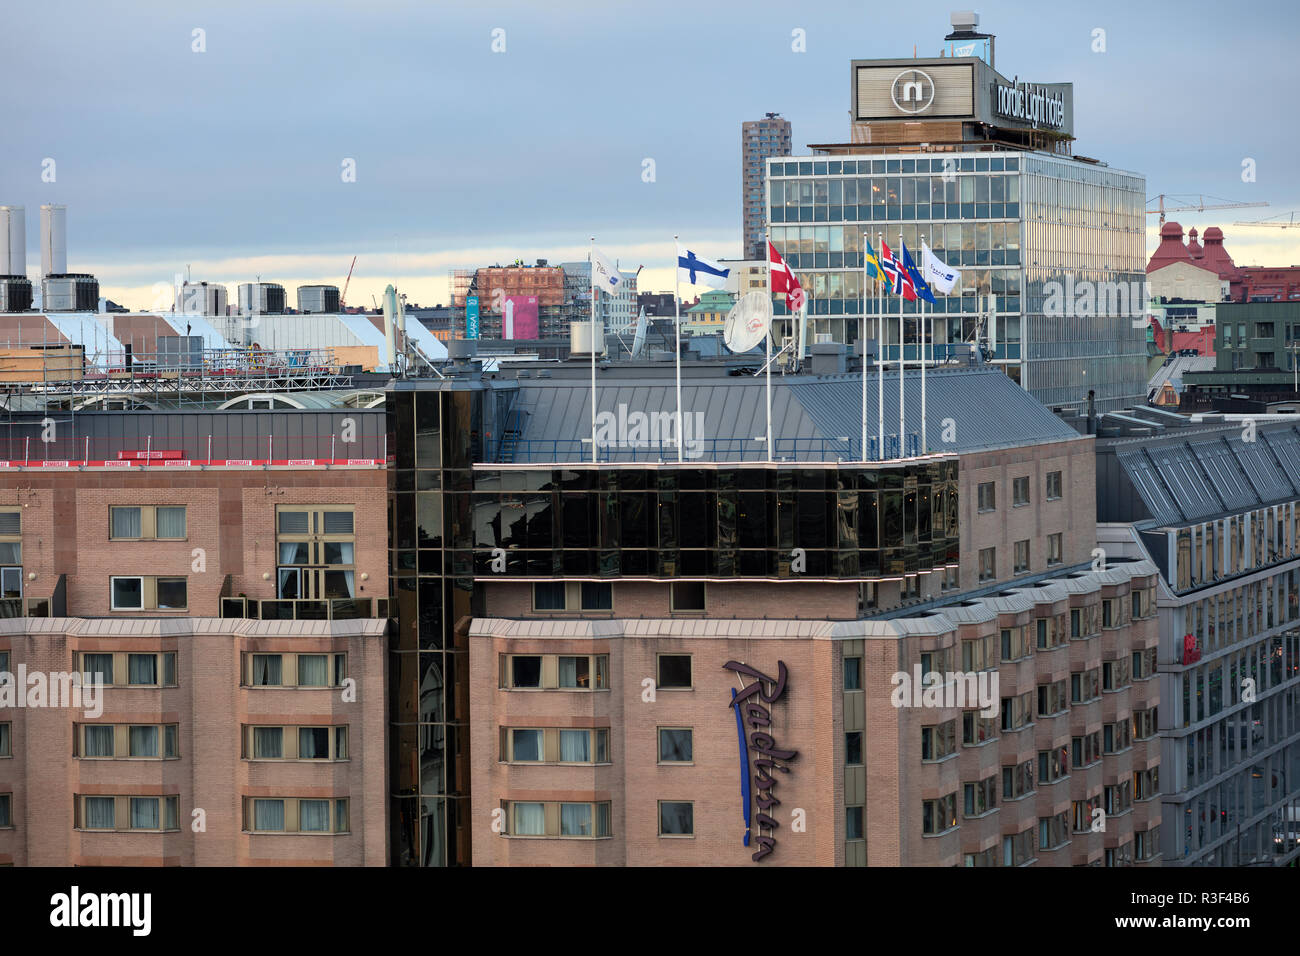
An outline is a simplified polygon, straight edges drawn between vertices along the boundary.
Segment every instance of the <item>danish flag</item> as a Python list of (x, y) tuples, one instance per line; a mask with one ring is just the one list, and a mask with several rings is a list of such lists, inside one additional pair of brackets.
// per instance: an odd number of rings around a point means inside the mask
[(805, 293), (795, 275), (788, 265), (784, 261), (773, 245), (768, 241), (769, 263), (772, 291), (785, 294), (787, 307), (793, 312), (797, 312), (804, 303)]

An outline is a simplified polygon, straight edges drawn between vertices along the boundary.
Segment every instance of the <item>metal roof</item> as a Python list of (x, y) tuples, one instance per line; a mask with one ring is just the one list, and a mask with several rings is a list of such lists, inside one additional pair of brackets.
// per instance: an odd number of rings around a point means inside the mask
[[(1003, 373), (993, 368), (940, 369), (926, 374), (928, 452), (959, 453), (1081, 439), (1080, 435)], [(778, 459), (821, 460), (855, 460), (861, 456), (862, 382), (859, 374), (823, 376), (772, 376), (773, 435)], [(734, 460), (766, 459), (762, 443), (754, 441), (766, 434), (766, 404), (763, 375), (699, 375), (692, 371), (682, 382), (682, 410), (687, 419), (684, 437), (705, 439), (704, 460)], [(565, 377), (546, 380), (520, 379), (516, 421), (519, 441), (509, 446), (512, 461), (578, 461), (590, 458), (591, 416), (591, 385), (585, 377)], [(675, 416), (677, 408), (673, 375), (618, 374), (614, 368), (597, 372), (597, 410), (619, 416), (639, 412)], [(884, 422), (887, 447), (899, 433), (899, 383), (897, 370), (884, 375)], [(915, 369), (906, 375), (905, 430), (909, 436), (920, 431), (921, 381)], [(869, 447), (878, 436), (878, 376), (869, 372), (867, 386), (867, 427)], [(650, 454), (642, 450), (641, 460), (659, 458), (658, 444)], [(703, 425), (698, 432), (691, 431), (695, 421)]]
[(1239, 425), (1196, 431), (1193, 436), (1172, 436), (1166, 439), (1139, 439), (1115, 443), (1115, 458), (1149, 513), (1158, 525), (1178, 526), (1300, 498), (1300, 427), (1291, 425), (1255, 428), (1252, 441), (1243, 437), (1249, 432)]

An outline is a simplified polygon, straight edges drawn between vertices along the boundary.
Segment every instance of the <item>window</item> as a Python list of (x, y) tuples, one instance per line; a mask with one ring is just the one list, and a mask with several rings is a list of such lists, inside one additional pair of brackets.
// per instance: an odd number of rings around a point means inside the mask
[(996, 668), (999, 662), (999, 650), (997, 638), (993, 635), (988, 635), (984, 637), (961, 641), (962, 670), (966, 672), (973, 672)]
[(994, 579), (996, 575), (996, 548), (988, 548), (979, 550), (979, 581), (983, 582)]
[(659, 728), (659, 763), (690, 763), (693, 759), (693, 731), (688, 728)]
[(1038, 701), (1038, 716), (1044, 717), (1062, 713), (1068, 710), (1069, 702), (1066, 692), (1066, 681), (1064, 679), (1047, 684), (1038, 685), (1037, 691)]
[(945, 674), (951, 670), (953, 652), (951, 648), (945, 648), (934, 651), (921, 652), (919, 656), (922, 676), (923, 678), (930, 673)]
[(1159, 846), (1159, 837), (1160, 825), (1157, 824), (1144, 831), (1134, 831), (1134, 853), (1138, 861), (1148, 861), (1160, 853)]
[(1157, 730), (1157, 707), (1143, 710), (1137, 710), (1133, 712), (1133, 740), (1146, 740), (1154, 736)]
[(178, 830), (178, 797), (174, 795), (157, 796), (79, 796), (75, 798), (77, 817), (76, 824), (77, 829), (126, 831), (133, 830), (166, 831)]
[(1022, 477), (1017, 477), (1013, 479), (1013, 507), (1027, 505), (1030, 501), (1029, 479), (1027, 475)]
[(0, 828), (10, 828), (13, 826), (12, 819), (12, 794), (8, 793), (0, 793)]
[(997, 738), (998, 717), (985, 716), (975, 710), (968, 710), (963, 712), (962, 718), (963, 734), (962, 741), (964, 746), (976, 746)]
[(1082, 736), (1072, 737), (1072, 745), (1073, 767), (1080, 768), (1090, 765), (1101, 759), (1101, 737), (1100, 732), (1095, 732)]
[(506, 814), (508, 835), (518, 837), (541, 837), (575, 839), (604, 838), (610, 836), (610, 804), (606, 802), (508, 802), (503, 804)]
[(1144, 801), (1153, 799), (1159, 796), (1158, 773), (1158, 766), (1143, 771), (1135, 772), (1133, 776), (1133, 797), (1135, 801)]
[(985, 482), (979, 484), (977, 489), (978, 503), (978, 510), (980, 513), (993, 511), (996, 509), (996, 490), (994, 482)]
[(924, 835), (932, 835), (941, 833), (956, 826), (957, 822), (956, 805), (957, 807), (956, 792), (934, 800), (924, 800), (922, 806), (922, 830)]
[(690, 655), (659, 654), (658, 659), (658, 674), (657, 689), (690, 689), (692, 685), (692, 659)]
[(543, 763), (558, 764), (567, 763), (596, 764), (609, 762), (609, 728), (501, 728), (501, 760), (514, 763)]
[(1063, 533), (1055, 533), (1047, 536), (1047, 564), (1049, 567), (1063, 563)]
[(1060, 615), (1050, 618), (1038, 618), (1035, 622), (1036, 648), (1040, 650), (1047, 650), (1064, 645), (1067, 641), (1064, 624), (1064, 615)]
[(1101, 797), (1098, 793), (1090, 796), (1084, 800), (1077, 800), (1072, 802), (1072, 828), (1074, 832), (1090, 832), (1092, 828), (1096, 811), (1100, 809)]
[(111, 588), (111, 610), (185, 610), (187, 606), (187, 578), (181, 577), (126, 576), (114, 576), (110, 578)]
[(964, 854), (964, 867), (995, 867), (999, 865), (999, 852), (996, 846), (982, 851)]
[(346, 599), (355, 597), (355, 540), (354, 515), (352, 510), (323, 507), (279, 506), (277, 510), (276, 567), (277, 598), (284, 600), (297, 599)]
[(0, 757), (12, 757), (11, 726), (11, 722), (0, 722)]
[(1103, 690), (1110, 691), (1121, 689), (1130, 685), (1130, 659), (1125, 656), (1116, 660), (1103, 662), (1102, 667), (1102, 680)]
[(1038, 778), (1040, 783), (1049, 784), (1068, 777), (1068, 748), (1061, 747), (1038, 752)]
[(0, 598), (21, 598), (23, 585), (22, 558), (21, 513), (17, 511), (0, 511), (0, 566)]
[(1002, 661), (1014, 661), (1028, 657), (1032, 652), (1026, 626), (1018, 626), (1011, 628), (1003, 628), (1000, 633), (1002, 656)]
[(1070, 813), (1066, 811), (1049, 817), (1039, 818), (1039, 833), (1038, 837), (1039, 847), (1045, 850), (1056, 849), (1068, 843), (1070, 839)]
[(264, 833), (279, 833), (284, 832), (329, 834), (349, 832), (349, 802), (347, 798), (335, 799), (313, 798), (248, 798), (243, 800), (243, 832)]
[(166, 506), (115, 506), (110, 508), (110, 540), (184, 540), (187, 535), (186, 508), (183, 504)]
[(665, 801), (659, 801), (659, 836), (693, 836), (693, 802)]
[(1029, 760), (1015, 766), (1006, 766), (1002, 768), (1003, 786), (1003, 802), (1019, 799), (1034, 792), (1033, 773), (1033, 761)]
[(1108, 816), (1112, 816), (1124, 813), (1131, 809), (1131, 782), (1126, 780), (1117, 785), (1104, 787), (1104, 809)]
[(844, 691), (850, 691), (862, 690), (861, 679), (861, 657), (853, 656), (844, 658), (843, 663)]
[(608, 655), (504, 655), (500, 656), (499, 686), (510, 689), (534, 689), (582, 691), (608, 689)]
[(706, 610), (706, 591), (704, 582), (673, 582), (670, 587), (671, 607), (672, 612), (702, 612)]
[(1103, 753), (1111, 755), (1131, 748), (1131, 721), (1125, 720), (1114, 723), (1104, 725), (1102, 730), (1103, 742)]
[(1029, 691), (1021, 695), (1009, 698), (1001, 698), (1001, 728), (1003, 732), (1009, 732), (1018, 731), (1033, 724), (1034, 691)]
[(121, 686), (121, 678), (124, 674), (128, 686), (176, 686), (176, 673), (175, 652), (150, 653), (118, 653), (83, 653), (79, 655), (79, 668), (85, 682), (111, 686)]
[(1014, 564), (1013, 571), (1017, 574), (1024, 573), (1029, 570), (1030, 562), (1030, 543), (1028, 539), (1015, 542), (1014, 549)]
[(997, 780), (996, 776), (990, 776), (978, 782), (963, 784), (963, 814), (967, 817), (974, 817), (983, 815), (996, 807), (996, 790)]
[(265, 654), (253, 653), (242, 655), (243, 686), (258, 687), (287, 687), (324, 688), (341, 686), (347, 675), (347, 653), (319, 654)]
[(936, 761), (944, 758), (955, 752), (955, 719), (937, 725), (922, 727), (921, 732), (922, 737), (921, 756), (923, 761)]
[(253, 727), (252, 731), (253, 739), (252, 759), (282, 759), (284, 755), (284, 729), (280, 727)]
[(864, 808), (860, 806), (847, 806), (845, 810), (845, 822), (846, 840), (864, 840), (863, 819)]
[(1056, 500), (1062, 497), (1062, 471), (1053, 471), (1046, 474), (1046, 489), (1045, 496), (1047, 500)]
[(607, 611), (613, 609), (612, 584), (608, 582), (538, 582), (533, 585), (533, 610), (538, 611)]
[(845, 764), (851, 766), (862, 765), (863, 761), (862, 746), (862, 732), (845, 732)]
[(1071, 673), (1071, 703), (1081, 703), (1093, 700), (1100, 696), (1100, 686), (1099, 671), (1095, 668), (1083, 672)]

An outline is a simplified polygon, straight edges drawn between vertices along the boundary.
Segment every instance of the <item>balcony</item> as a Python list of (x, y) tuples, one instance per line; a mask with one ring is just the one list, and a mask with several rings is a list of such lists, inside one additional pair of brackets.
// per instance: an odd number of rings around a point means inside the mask
[(65, 575), (59, 574), (50, 594), (43, 596), (31, 595), (20, 598), (0, 598), (0, 618), (53, 617), (65, 617), (67, 613)]
[(384, 599), (358, 598), (326, 599), (280, 599), (262, 600), (239, 597), (220, 597), (220, 617), (262, 620), (341, 620), (364, 619), (375, 617), (384, 618), (388, 616), (388, 601)]

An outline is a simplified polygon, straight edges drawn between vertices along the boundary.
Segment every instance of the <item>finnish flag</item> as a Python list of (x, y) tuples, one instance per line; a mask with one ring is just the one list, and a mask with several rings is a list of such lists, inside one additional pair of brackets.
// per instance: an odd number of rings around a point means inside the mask
[(724, 289), (731, 269), (723, 268), (715, 263), (698, 256), (678, 243), (676, 247), (678, 263), (678, 275), (680, 280), (692, 285), (703, 285), (716, 289)]

